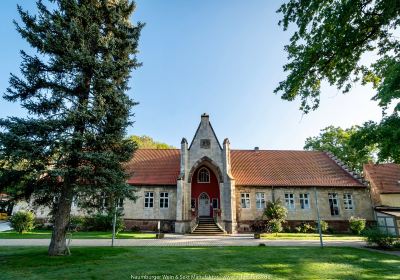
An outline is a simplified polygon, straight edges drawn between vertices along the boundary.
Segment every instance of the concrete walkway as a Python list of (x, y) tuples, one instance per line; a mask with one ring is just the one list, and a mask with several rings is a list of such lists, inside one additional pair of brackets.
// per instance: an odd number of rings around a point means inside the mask
[[(117, 239), (115, 243), (116, 246), (257, 246), (262, 243), (268, 246), (320, 246), (319, 240), (272, 240), (254, 239), (252, 234), (241, 234), (225, 236), (199, 236), (170, 234), (166, 234), (164, 239)], [(0, 246), (49, 246), (50, 240), (48, 239), (0, 239)], [(71, 246), (111, 246), (111, 239), (72, 239), (70, 245)], [(325, 246), (337, 246), (362, 247), (366, 245), (364, 241), (324, 241)]]

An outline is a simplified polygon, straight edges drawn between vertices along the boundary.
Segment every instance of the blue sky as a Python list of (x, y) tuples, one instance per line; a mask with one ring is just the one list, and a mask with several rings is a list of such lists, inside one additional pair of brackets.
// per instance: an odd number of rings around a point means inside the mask
[[(286, 61), (286, 54), (283, 49), (291, 33), (285, 32), (278, 26), (280, 15), (275, 13), (279, 5), (279, 1), (254, 0), (250, 1), (229, 0), (211, 1), (179, 0), (174, 1), (154, 0), (137, 0), (137, 10), (132, 20), (147, 23), (141, 35), (139, 59), (144, 65), (132, 73), (131, 88), (128, 94), (141, 104), (134, 108), (134, 126), (129, 129), (128, 134), (148, 135), (156, 139), (178, 147), (183, 136), (190, 141), (194, 134), (202, 113), (207, 112), (220, 141), (229, 137), (232, 148), (249, 149), (258, 146), (262, 149), (302, 149), (306, 137), (317, 135), (321, 129), (329, 125), (348, 127), (369, 120), (380, 120), (381, 112), (376, 102), (370, 100), (374, 93), (370, 87), (356, 86), (349, 94), (343, 95), (334, 88), (324, 85), (320, 109), (305, 116), (298, 110), (299, 101), (286, 102), (272, 92), (285, 75), (282, 68)], [(34, 13), (36, 9), (33, 0), (2, 0), (0, 35), (2, 39), (0, 57), (0, 92), (4, 93), (8, 85), (9, 72), (19, 74), (20, 49), (29, 50), (29, 46), (16, 32), (11, 20), (19, 18), (15, 8), (17, 3)], [(0, 99), (0, 117), (26, 115), (17, 103), (9, 103)]]

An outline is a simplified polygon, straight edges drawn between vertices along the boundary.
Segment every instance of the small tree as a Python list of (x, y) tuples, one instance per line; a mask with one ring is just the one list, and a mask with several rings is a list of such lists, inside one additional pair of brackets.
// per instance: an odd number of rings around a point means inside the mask
[(352, 216), (349, 220), (349, 226), (352, 232), (358, 235), (362, 234), (361, 233), (365, 228), (366, 224), (366, 220), (362, 218), (358, 217), (354, 217)]
[(34, 227), (35, 216), (32, 212), (26, 211), (20, 211), (16, 213), (10, 218), (11, 227), (16, 231), (20, 233), (31, 231)]
[(277, 233), (282, 231), (282, 224), (285, 220), (287, 216), (287, 210), (282, 204), (280, 200), (279, 199), (275, 201), (269, 201), (264, 212), (264, 216), (269, 220), (268, 223), (269, 228), (271, 232)]
[(274, 202), (270, 201), (269, 201), (266, 206), (264, 213), (265, 216), (270, 220), (274, 219), (275, 220), (285, 221), (285, 220), (287, 216), (287, 210), (282, 204), (280, 200), (279, 199)]

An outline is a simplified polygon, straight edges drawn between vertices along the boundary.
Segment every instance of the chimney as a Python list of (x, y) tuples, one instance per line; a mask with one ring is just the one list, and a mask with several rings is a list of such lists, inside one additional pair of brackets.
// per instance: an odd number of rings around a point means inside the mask
[(255, 147), (254, 150), (256, 152), (258, 152), (259, 151), (259, 147)]

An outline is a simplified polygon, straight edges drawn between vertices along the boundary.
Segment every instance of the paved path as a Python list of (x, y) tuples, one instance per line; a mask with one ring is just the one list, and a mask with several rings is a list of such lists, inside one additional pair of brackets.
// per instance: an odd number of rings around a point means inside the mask
[[(198, 236), (171, 234), (166, 234), (164, 239), (117, 239), (115, 243), (116, 246), (257, 246), (262, 243), (268, 246), (319, 246), (319, 240), (272, 240), (254, 239), (252, 234), (243, 234), (224, 236)], [(50, 240), (48, 239), (0, 239), (0, 246), (49, 246)], [(70, 245), (71, 246), (111, 246), (111, 239), (72, 239)], [(325, 246), (340, 246), (361, 247), (365, 246), (365, 242), (361, 241), (325, 241)]]

